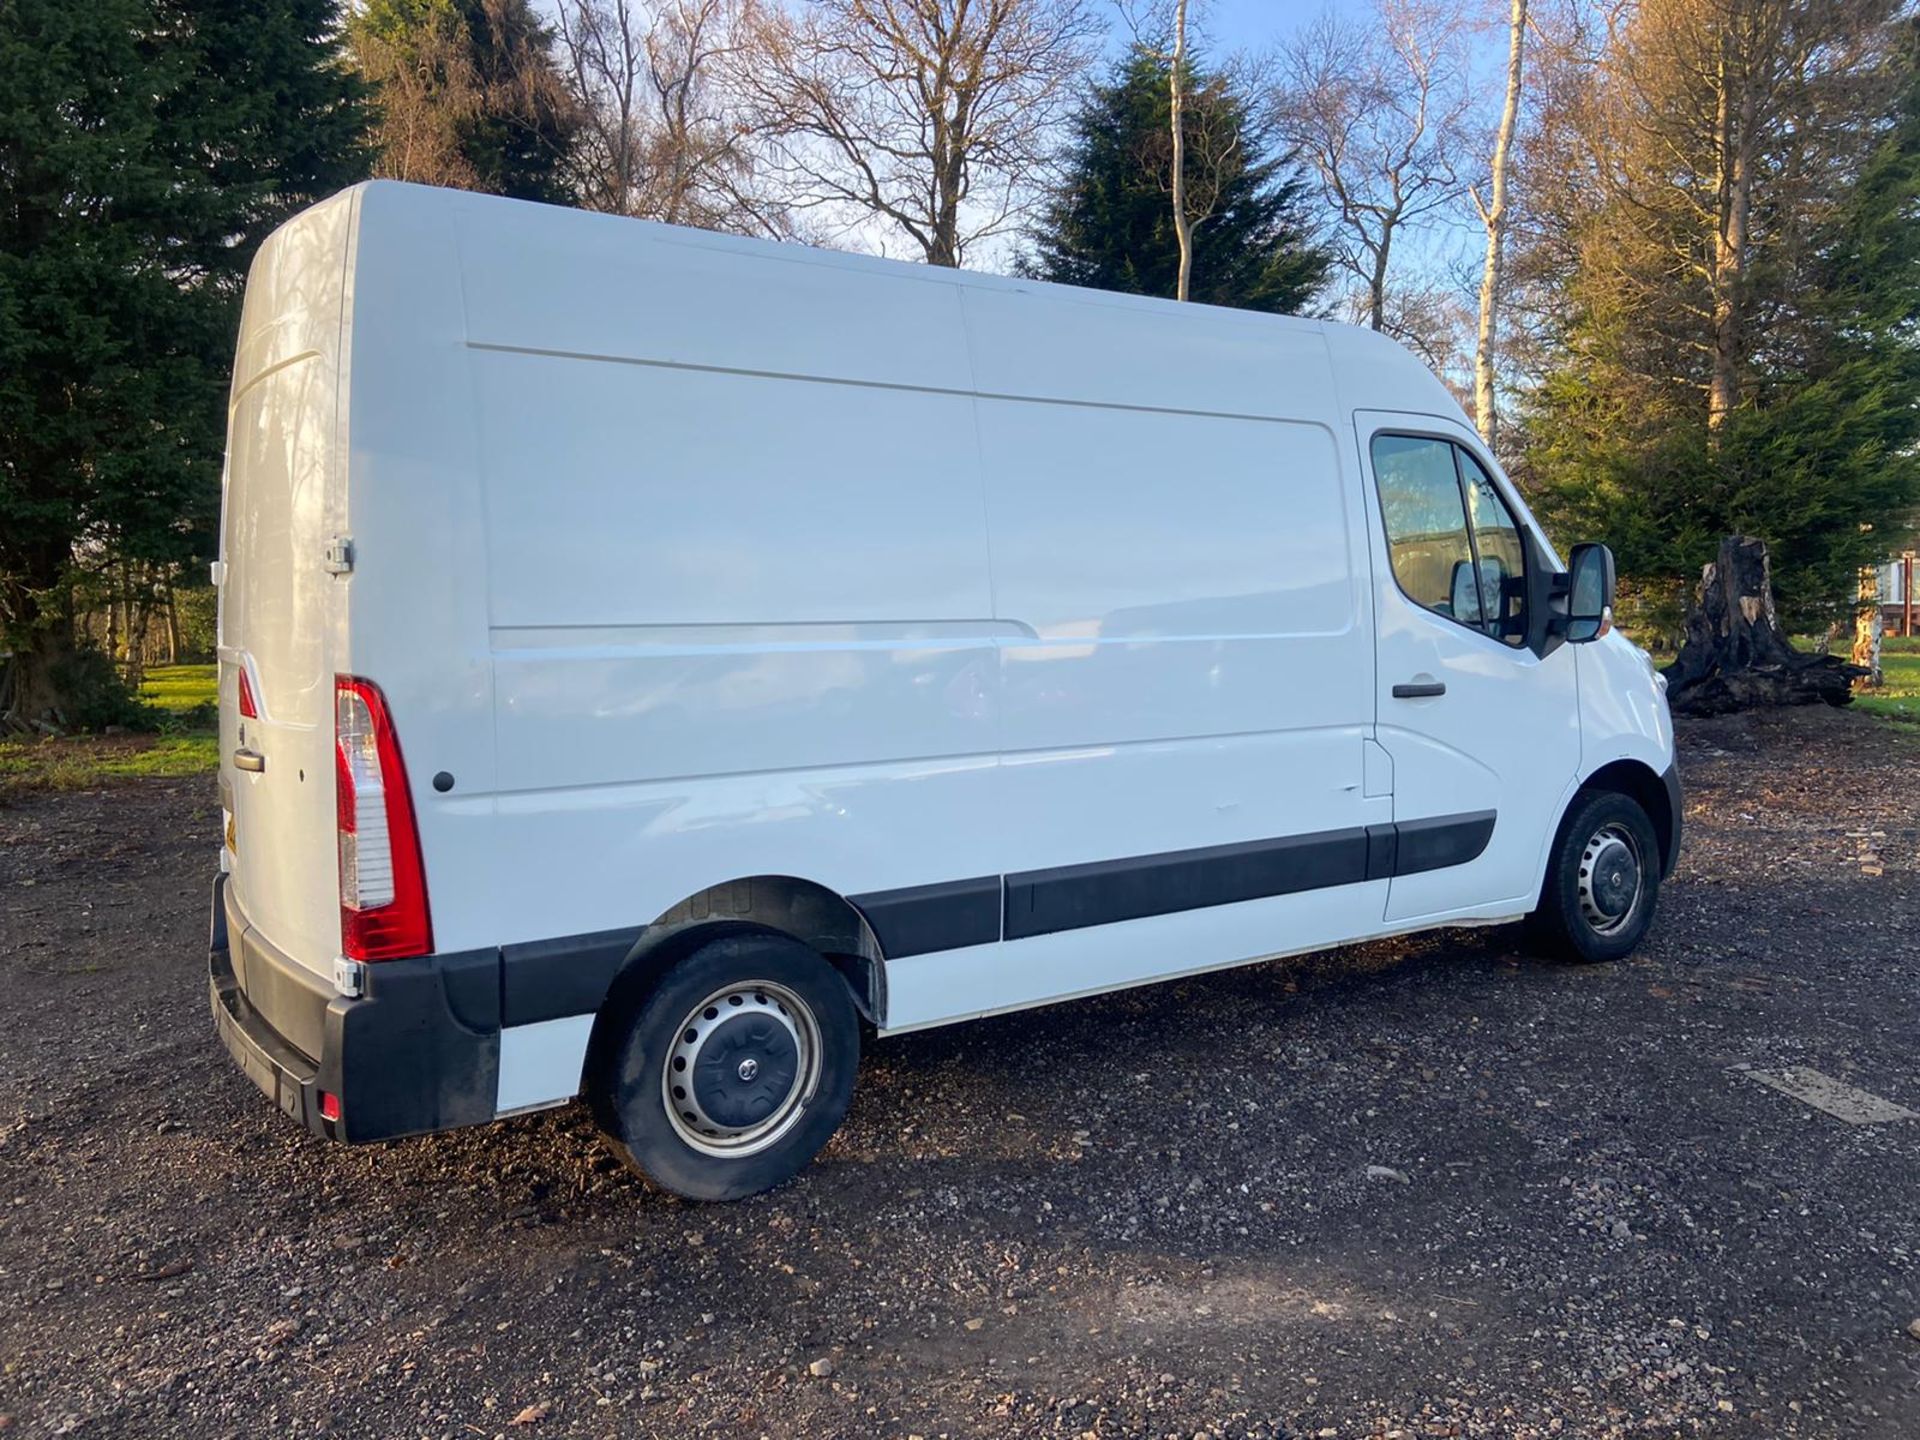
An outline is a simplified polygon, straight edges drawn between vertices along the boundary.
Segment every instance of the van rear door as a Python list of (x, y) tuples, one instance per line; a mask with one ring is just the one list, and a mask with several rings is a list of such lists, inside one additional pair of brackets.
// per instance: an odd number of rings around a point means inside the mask
[(268, 943), (310, 971), (330, 977), (339, 945), (333, 718), (335, 664), (345, 620), (344, 587), (329, 570), (329, 551), (344, 511), (344, 450), (338, 434), (346, 250), (352, 194), (298, 217), (266, 242), (249, 278), (229, 414), (228, 458), (224, 481), (219, 612), (221, 786), (231, 892), (243, 917)]

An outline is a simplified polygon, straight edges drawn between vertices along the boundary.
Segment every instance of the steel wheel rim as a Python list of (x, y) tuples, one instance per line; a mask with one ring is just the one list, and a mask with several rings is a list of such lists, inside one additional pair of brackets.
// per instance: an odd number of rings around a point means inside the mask
[[(661, 1102), (676, 1135), (694, 1151), (720, 1158), (738, 1158), (755, 1154), (778, 1142), (797, 1125), (818, 1089), (822, 1066), (820, 1025), (809, 1005), (792, 989), (766, 980), (748, 980), (718, 989), (692, 1008), (676, 1029), (662, 1067)], [(763, 1115), (728, 1114), (727, 1106), (739, 1102), (765, 1076), (762, 1067), (784, 1056), (790, 1044), (793, 1075), (774, 1105)]]
[(1630, 926), (1641, 907), (1644, 894), (1644, 861), (1638, 840), (1626, 825), (1611, 821), (1595, 830), (1583, 847), (1578, 867), (1577, 890), (1582, 916), (1593, 932), (1606, 938), (1620, 933)]

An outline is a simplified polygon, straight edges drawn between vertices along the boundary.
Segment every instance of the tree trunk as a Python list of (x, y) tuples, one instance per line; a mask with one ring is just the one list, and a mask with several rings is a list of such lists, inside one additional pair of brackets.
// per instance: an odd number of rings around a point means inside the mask
[(1862, 683), (1870, 687), (1882, 684), (1881, 645), (1883, 630), (1883, 614), (1879, 601), (1878, 572), (1875, 566), (1866, 566), (1860, 571), (1857, 595), (1858, 603), (1852, 654), (1852, 662), (1866, 672)]
[(1752, 136), (1757, 116), (1756, 80), (1747, 69), (1745, 46), (1737, 50), (1731, 33), (1722, 35), (1716, 107), (1716, 156), (1718, 168), (1718, 221), (1714, 238), (1712, 298), (1712, 364), (1709, 393), (1708, 432), (1715, 441), (1740, 400), (1745, 263), (1752, 193)]
[(1493, 157), (1489, 204), (1483, 211), (1487, 242), (1479, 305), (1479, 322), (1475, 361), (1475, 399), (1477, 428), (1484, 442), (1492, 449), (1496, 440), (1495, 365), (1498, 302), (1504, 240), (1507, 224), (1507, 182), (1510, 154), (1521, 96), (1527, 0), (1512, 0), (1506, 94)]
[(1666, 669), (1669, 705), (1675, 713), (1695, 716), (1725, 714), (1754, 707), (1822, 703), (1838, 706), (1851, 702), (1853, 679), (1864, 671), (1833, 656), (1811, 655), (1794, 650), (1779, 626), (1771, 588), (1770, 563), (1764, 541), (1736, 535), (1722, 541), (1717, 560), (1704, 566), (1700, 586), (1686, 617), (1686, 641), (1673, 664)]
[(9, 666), (4, 695), (0, 695), (0, 734), (8, 730), (56, 733), (68, 727), (63, 695), (56, 678), (63, 663), (74, 654), (70, 625), (63, 624), (36, 627), (14, 651)]
[(12, 651), (0, 684), (0, 733), (50, 728), (64, 724), (61, 714), (63, 699), (54, 678), (62, 660), (73, 653), (75, 624), (68, 573), (69, 551), (63, 542), (5, 552), (6, 569), (0, 571), (0, 653)]
[(1368, 301), (1368, 327), (1376, 332), (1384, 332), (1385, 297), (1390, 253), (1396, 221), (1395, 217), (1389, 216), (1382, 220), (1380, 242), (1373, 252), (1374, 262), (1369, 280)]
[[(120, 655), (120, 638), (121, 634), (120, 617), (121, 600), (119, 595), (110, 590), (107, 601), (106, 634), (105, 652), (109, 661), (118, 662)], [(108, 574), (114, 573), (109, 569)]]
[(165, 583), (167, 662), (168, 666), (178, 665), (181, 642), (177, 598), (174, 582), (170, 573)]
[(1192, 258), (1192, 226), (1188, 215), (1186, 197), (1184, 117), (1186, 93), (1184, 70), (1186, 46), (1188, 0), (1178, 0), (1175, 12), (1175, 28), (1170, 87), (1172, 159), (1172, 208), (1179, 253), (1176, 299), (1183, 302), (1189, 299)]
[(152, 614), (152, 598), (143, 586), (139, 596), (130, 595), (128, 601), (127, 662), (123, 678), (129, 688), (137, 691), (144, 681)]

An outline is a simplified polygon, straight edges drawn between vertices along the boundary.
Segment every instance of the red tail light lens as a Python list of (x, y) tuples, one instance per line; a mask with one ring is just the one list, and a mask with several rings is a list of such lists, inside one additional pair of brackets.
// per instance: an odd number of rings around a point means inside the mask
[(244, 718), (258, 719), (258, 710), (246, 665), (242, 663), (237, 668), (238, 681), (237, 688), (238, 694), (237, 703), (239, 715)]
[(376, 685), (359, 677), (337, 676), (336, 681), (336, 788), (342, 952), (348, 959), (370, 961), (425, 955), (433, 950), (430, 915), (419, 836), (400, 747), (384, 697)]

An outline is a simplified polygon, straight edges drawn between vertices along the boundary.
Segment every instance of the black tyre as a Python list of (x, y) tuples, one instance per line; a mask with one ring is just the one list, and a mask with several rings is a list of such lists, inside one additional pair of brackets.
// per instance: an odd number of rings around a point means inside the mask
[(843, 1119), (851, 1099), (860, 1046), (857, 1017), (846, 985), (830, 963), (806, 945), (772, 931), (730, 928), (679, 959), (633, 1009), (623, 1035), (614, 1037), (599, 1082), (596, 1113), (625, 1160), (655, 1186), (695, 1200), (733, 1200), (767, 1190), (791, 1178), (821, 1150)]
[(1553, 846), (1538, 908), (1529, 918), (1530, 933), (1539, 949), (1559, 958), (1583, 962), (1613, 961), (1632, 953), (1651, 925), (1657, 904), (1663, 858), (1651, 822), (1636, 801), (1614, 792), (1594, 791), (1578, 795), (1562, 823)]

